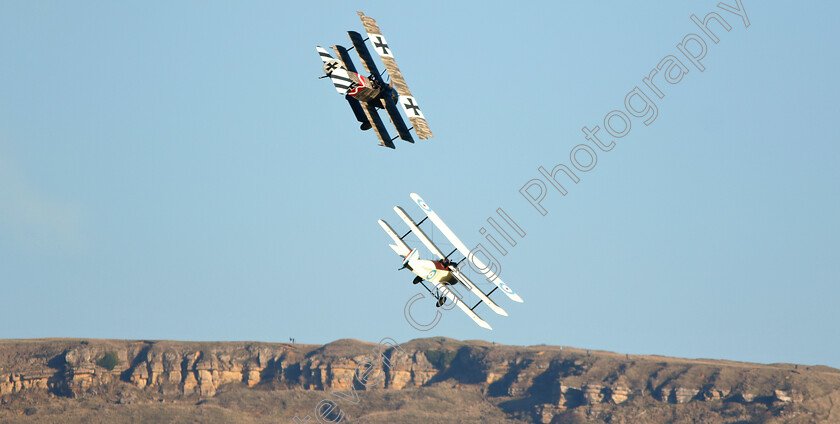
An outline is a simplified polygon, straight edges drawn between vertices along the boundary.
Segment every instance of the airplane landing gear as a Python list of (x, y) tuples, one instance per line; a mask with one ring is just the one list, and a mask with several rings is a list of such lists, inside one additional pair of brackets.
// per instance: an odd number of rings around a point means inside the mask
[(438, 299), (437, 304), (436, 302), (436, 307), (441, 307), (446, 301), (446, 297), (442, 296), (441, 295)]
[(413, 284), (417, 284), (424, 280), (421, 278), (422, 277), (416, 276), (413, 281)]

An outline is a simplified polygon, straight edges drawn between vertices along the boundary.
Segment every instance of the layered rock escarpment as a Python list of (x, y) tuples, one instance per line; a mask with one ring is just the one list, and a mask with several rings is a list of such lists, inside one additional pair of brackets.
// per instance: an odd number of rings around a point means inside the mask
[[(840, 372), (830, 368), (781, 364), (767, 365), (711, 360), (694, 360), (648, 356), (632, 356), (549, 346), (513, 347), (478, 341), (464, 342), (440, 338), (417, 340), (386, 348), (356, 340), (341, 340), (324, 346), (250, 342), (192, 342), (54, 339), (0, 341), (0, 398), (28, 392), (42, 392), (61, 397), (80, 398), (96, 395), (121, 386), (171, 399), (210, 399), (227, 384), (253, 389), (323, 391), (346, 388), (351, 381), (357, 390), (402, 391), (425, 387), (474, 388), (511, 418), (536, 423), (587, 422), (623, 422), (632, 416), (658, 410), (666, 423), (677, 409), (701, 416), (707, 408), (711, 413), (761, 417), (768, 422), (828, 422), (840, 416), (834, 405), (840, 402)], [(359, 381), (359, 366), (370, 362), (383, 377), (380, 384), (366, 386)], [(650, 412), (651, 422), (658, 422)]]

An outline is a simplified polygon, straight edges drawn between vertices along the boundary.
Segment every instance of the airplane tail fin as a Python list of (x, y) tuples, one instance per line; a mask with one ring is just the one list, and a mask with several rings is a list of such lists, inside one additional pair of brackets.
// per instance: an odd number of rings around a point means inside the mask
[(412, 249), (404, 258), (402, 265), (403, 268), (407, 266), (412, 261), (418, 258), (419, 256), (417, 249)]

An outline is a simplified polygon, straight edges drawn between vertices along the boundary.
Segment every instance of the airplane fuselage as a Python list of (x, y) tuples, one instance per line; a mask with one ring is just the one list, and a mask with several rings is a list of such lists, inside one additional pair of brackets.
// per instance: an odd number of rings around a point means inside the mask
[(449, 283), (454, 277), (448, 267), (444, 265), (439, 261), (416, 259), (409, 261), (408, 267), (412, 272), (427, 281), (434, 283)]
[(348, 73), (354, 81), (354, 85), (348, 90), (346, 94), (362, 102), (368, 102), (377, 98), (381, 94), (380, 86), (377, 81), (369, 78), (366, 78), (360, 74), (353, 72)]

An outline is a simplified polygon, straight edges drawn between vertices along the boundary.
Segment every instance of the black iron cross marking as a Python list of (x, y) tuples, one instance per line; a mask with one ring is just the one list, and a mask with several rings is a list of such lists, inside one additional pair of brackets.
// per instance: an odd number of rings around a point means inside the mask
[(420, 116), (419, 107), (415, 104), (414, 103), (412, 98), (407, 98), (405, 103), (403, 105), (407, 110), (411, 109), (414, 116)]
[(331, 73), (332, 71), (338, 67), (338, 64), (334, 62), (330, 62), (332, 63), (327, 63), (326, 67), (327, 73)]
[(387, 55), (391, 53), (388, 50), (388, 44), (384, 42), (383, 38), (381, 36), (377, 36), (376, 38), (377, 40), (378, 41), (374, 42), (374, 46), (379, 48), (383, 50), (383, 54)]

